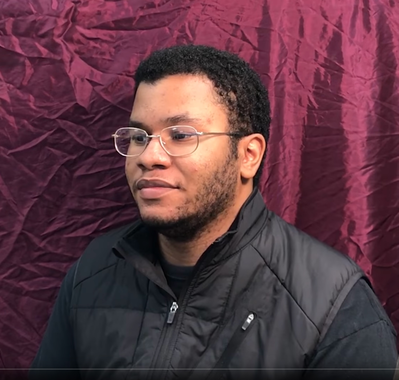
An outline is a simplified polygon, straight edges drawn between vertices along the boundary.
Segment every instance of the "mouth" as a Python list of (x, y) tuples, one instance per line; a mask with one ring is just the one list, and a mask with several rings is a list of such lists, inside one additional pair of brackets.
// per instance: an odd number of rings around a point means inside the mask
[(165, 181), (156, 179), (141, 179), (136, 182), (135, 186), (137, 190), (141, 190), (149, 188), (158, 188), (173, 189), (177, 189), (178, 187), (171, 184)]
[(147, 200), (151, 200), (158, 199), (170, 192), (179, 188), (165, 181), (156, 179), (141, 179), (136, 182), (135, 187), (138, 190), (140, 198)]

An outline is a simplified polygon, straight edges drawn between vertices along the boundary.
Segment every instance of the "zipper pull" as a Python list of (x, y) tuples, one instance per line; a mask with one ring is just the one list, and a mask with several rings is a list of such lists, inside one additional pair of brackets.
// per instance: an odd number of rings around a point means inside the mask
[(178, 304), (175, 302), (173, 302), (169, 312), (167, 320), (167, 324), (172, 324), (177, 310), (178, 308)]
[(249, 314), (247, 318), (241, 328), (245, 331), (249, 326), (251, 324), (255, 317), (253, 313), (252, 313), (250, 314)]

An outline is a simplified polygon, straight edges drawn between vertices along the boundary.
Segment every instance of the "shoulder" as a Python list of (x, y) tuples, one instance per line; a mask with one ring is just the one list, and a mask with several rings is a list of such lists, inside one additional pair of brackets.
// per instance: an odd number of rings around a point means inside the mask
[[(290, 284), (297, 286), (301, 284), (310, 286), (315, 281), (329, 285), (334, 284), (343, 280), (341, 276), (343, 271), (348, 273), (348, 278), (353, 274), (363, 275), (362, 271), (358, 265), (346, 255), (339, 252), (333, 248), (314, 238), (290, 224), (286, 222), (275, 214), (270, 213), (269, 222), (253, 244), (258, 250), (263, 257), (268, 266), (274, 271), (281, 281), (290, 286)], [(324, 286), (318, 291), (323, 290)]]
[[(263, 231), (269, 236), (277, 250), (278, 254), (270, 257), (271, 261), (277, 263), (283, 259), (287, 259), (294, 262), (299, 265), (306, 265), (306, 270), (313, 271), (326, 270), (340, 267), (350, 268), (355, 271), (359, 270), (359, 266), (352, 261), (349, 257), (339, 252), (333, 248), (309, 235), (288, 223), (273, 213), (270, 218), (270, 223), (267, 230)], [(331, 274), (332, 270), (328, 270)]]
[(365, 275), (358, 265), (348, 257), (305, 233), (270, 212), (268, 225), (255, 240), (252, 245), (263, 258), (265, 263), (284, 287), (295, 305), (301, 309), (317, 328), (322, 336), (336, 314), (342, 303), (356, 282)]
[(133, 229), (137, 226), (138, 222), (136, 222), (112, 230), (92, 240), (87, 247), (84, 252), (75, 265), (75, 272), (73, 281), (75, 285), (87, 278), (93, 276), (97, 273), (105, 269), (116, 265), (120, 259), (114, 254), (113, 249), (114, 245), (123, 237), (128, 234)]
[(352, 288), (345, 299), (329, 329), (326, 334), (325, 338), (320, 344), (319, 349), (321, 350), (325, 348), (336, 341), (344, 339), (358, 332), (372, 327), (377, 324), (382, 324), (388, 333), (396, 337), (396, 332), (391, 321), (386, 313), (376, 295), (368, 283), (361, 278)]
[(324, 339), (320, 340), (308, 362), (309, 368), (334, 368), (338, 366), (342, 368), (379, 368), (392, 369), (389, 373), (385, 371), (378, 374), (378, 378), (392, 378), (398, 355), (396, 345), (396, 332), (388, 316), (368, 283), (361, 279), (354, 285), (342, 304)]

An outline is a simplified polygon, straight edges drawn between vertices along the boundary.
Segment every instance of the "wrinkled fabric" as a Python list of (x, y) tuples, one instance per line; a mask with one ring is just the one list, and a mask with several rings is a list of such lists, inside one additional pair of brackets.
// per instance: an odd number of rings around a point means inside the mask
[(233, 0), (173, 0), (169, 1), (125, 0), (1, 0), (0, 8), (0, 368), (28, 368), (36, 352), (65, 272), (81, 254), (91, 239), (136, 218), (137, 214), (124, 177), (124, 159), (115, 152), (111, 135), (118, 127), (127, 123), (133, 99), (133, 74), (140, 60), (157, 48), (186, 43), (207, 44), (234, 52), (245, 58), (261, 76), (270, 93), (273, 120), (261, 190), (269, 208), (304, 231), (350, 256), (364, 269), (395, 326), (399, 329), (399, 93), (399, 3), (395, 0), (352, 0), (337, 2), (326, 0)]

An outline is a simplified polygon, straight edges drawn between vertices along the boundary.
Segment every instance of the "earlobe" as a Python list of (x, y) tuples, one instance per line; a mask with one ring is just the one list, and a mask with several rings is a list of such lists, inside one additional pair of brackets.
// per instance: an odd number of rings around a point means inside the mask
[(241, 165), (241, 178), (248, 180), (253, 178), (261, 164), (266, 148), (266, 142), (264, 138), (261, 134), (253, 134), (246, 137), (240, 142), (241, 146), (240, 152), (242, 156)]

